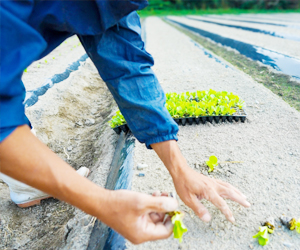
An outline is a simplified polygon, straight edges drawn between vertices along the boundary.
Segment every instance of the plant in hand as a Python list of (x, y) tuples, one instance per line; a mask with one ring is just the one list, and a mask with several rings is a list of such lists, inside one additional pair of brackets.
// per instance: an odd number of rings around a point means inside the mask
[(206, 161), (206, 163), (209, 168), (208, 172), (212, 172), (214, 170), (214, 166), (215, 168), (218, 164), (218, 160), (216, 156), (213, 155), (209, 157), (209, 161)]
[(184, 215), (182, 212), (178, 211), (176, 211), (168, 213), (169, 216), (171, 216), (171, 220), (173, 225), (174, 225), (173, 230), (174, 237), (175, 239), (179, 239), (180, 244), (182, 241), (183, 234), (187, 232), (188, 230), (185, 225), (184, 225), (182, 220), (183, 220)]

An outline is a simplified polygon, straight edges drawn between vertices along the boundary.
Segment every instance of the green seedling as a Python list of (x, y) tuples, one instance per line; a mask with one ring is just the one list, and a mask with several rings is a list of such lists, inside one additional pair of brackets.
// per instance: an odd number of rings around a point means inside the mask
[(173, 230), (174, 238), (179, 240), (180, 244), (182, 242), (183, 234), (187, 232), (188, 230), (184, 224), (183, 223), (183, 219), (184, 215), (182, 212), (178, 211), (176, 211), (168, 213), (171, 217), (172, 224), (174, 225)]
[(206, 110), (201, 108), (197, 107), (195, 111), (195, 117), (204, 116), (206, 114)]
[(266, 226), (268, 227), (268, 231), (270, 235), (271, 234), (274, 232), (275, 228), (275, 221), (273, 217), (269, 217), (262, 225), (262, 226)]
[[(263, 246), (267, 245), (269, 242), (269, 231), (270, 229), (266, 226), (262, 226), (264, 227), (259, 227), (259, 231), (255, 236), (254, 234), (253, 238), (257, 238), (258, 239), (258, 243)], [(273, 231), (272, 232), (273, 234)]]
[(299, 220), (295, 222), (295, 228), (298, 234), (299, 233), (300, 235), (300, 218)]
[(282, 223), (283, 224), (290, 230), (296, 230), (297, 233), (300, 233), (300, 218), (298, 221), (294, 218), (288, 217), (281, 216), (283, 217), (280, 217), (280, 219)]
[(206, 161), (206, 163), (209, 168), (208, 172), (212, 172), (214, 170), (214, 166), (215, 168), (218, 164), (218, 160), (216, 156), (213, 155), (209, 157), (209, 161)]
[[(166, 104), (165, 106), (172, 117), (175, 118), (196, 117), (209, 115), (211, 116), (218, 115), (227, 116), (232, 115), (237, 112), (237, 109), (241, 109), (243, 107), (244, 103), (238, 96), (228, 92), (224, 91), (216, 91), (211, 89), (207, 91), (200, 91), (179, 93), (171, 92), (166, 94)], [(117, 127), (123, 119), (117, 119), (115, 116), (114, 121), (109, 122), (113, 127), (115, 123)]]
[(191, 93), (193, 99), (196, 99), (196, 92), (192, 92), (194, 93)]
[(26, 73), (27, 72), (27, 68), (23, 71)]
[(120, 111), (117, 111), (115, 116), (112, 117), (111, 121), (109, 121), (111, 128), (114, 128), (118, 126), (122, 125), (126, 123), (126, 121), (124, 117), (121, 113)]
[(43, 62), (48, 63), (48, 61), (46, 60)]

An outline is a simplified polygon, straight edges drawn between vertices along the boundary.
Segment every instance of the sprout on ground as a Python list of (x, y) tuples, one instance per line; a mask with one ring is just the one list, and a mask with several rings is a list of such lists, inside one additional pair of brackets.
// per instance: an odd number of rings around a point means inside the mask
[(208, 161), (206, 161), (206, 163), (209, 168), (208, 172), (212, 172), (214, 170), (214, 166), (215, 168), (218, 164), (218, 160), (216, 156), (212, 155), (213, 156), (210, 156)]
[(174, 211), (174, 212), (167, 213), (171, 216), (172, 216), (171, 220), (173, 225), (174, 225), (173, 230), (174, 238), (179, 240), (180, 244), (182, 242), (183, 234), (187, 232), (188, 230), (185, 225), (184, 226), (182, 219), (183, 221), (184, 214), (182, 212), (178, 211)]
[(297, 222), (295, 218), (282, 216), (281, 218), (280, 216), (280, 219), (283, 225), (284, 225), (290, 230), (295, 230), (296, 228), (297, 233), (300, 233), (300, 218)]
[(275, 221), (273, 217), (269, 217), (263, 224), (262, 222), (262, 226), (267, 226), (269, 230), (267, 231), (271, 234), (274, 232), (275, 228)]
[(263, 246), (267, 245), (269, 242), (269, 231), (270, 229), (266, 226), (262, 226), (264, 227), (259, 227), (259, 231), (255, 236), (254, 234), (253, 238), (257, 238), (258, 239), (258, 243)]
[(300, 233), (300, 218), (297, 222), (296, 219), (293, 218), (290, 222), (290, 228), (288, 229), (293, 230), (295, 230), (296, 228), (297, 233)]
[(296, 220), (295, 227), (295, 228), (298, 234), (299, 233), (300, 235), (300, 218), (297, 222)]

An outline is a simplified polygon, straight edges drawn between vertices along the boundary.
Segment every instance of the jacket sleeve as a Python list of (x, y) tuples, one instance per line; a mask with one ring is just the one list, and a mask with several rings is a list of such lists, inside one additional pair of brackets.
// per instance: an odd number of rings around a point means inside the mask
[(17, 126), (28, 124), (30, 127), (30, 123), (25, 114), (25, 110), (23, 102), (25, 97), (25, 88), (21, 80), (23, 70), (43, 51), (46, 46), (45, 42), (38, 32), (28, 25), (27, 21), (33, 7), (33, 1), (2, 1), (0, 8), (0, 52), (1, 56), (0, 67), (0, 143), (11, 134)]
[(156, 77), (151, 69), (154, 63), (152, 56), (145, 51), (143, 42), (141, 38), (141, 27), (139, 17), (136, 11), (132, 13), (120, 20), (117, 25), (113, 26), (101, 35), (93, 36), (79, 36), (79, 37), (89, 56), (92, 60), (97, 68), (102, 78), (106, 83), (126, 120), (130, 129), (138, 140), (149, 148), (151, 144), (169, 140), (177, 140), (178, 127), (170, 115), (165, 107), (165, 95)]

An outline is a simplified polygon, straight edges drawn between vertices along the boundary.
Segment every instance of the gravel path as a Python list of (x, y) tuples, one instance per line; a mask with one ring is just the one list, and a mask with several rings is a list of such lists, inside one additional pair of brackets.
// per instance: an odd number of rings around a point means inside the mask
[(300, 42), (298, 41), (289, 40), (277, 37), (273, 37), (269, 35), (262, 34), (249, 31), (227, 27), (222, 27), (218, 25), (214, 24), (205, 23), (189, 19), (182, 17), (169, 16), (170, 19), (183, 23), (187, 25), (205, 30), (212, 33), (217, 34), (222, 36), (250, 44), (258, 46), (274, 51), (293, 57), (300, 59)]
[[(137, 246), (127, 243), (128, 249), (219, 249), (262, 249), (252, 237), (256, 233), (261, 222), (270, 216), (275, 217), (277, 224), (275, 232), (271, 237), (271, 243), (263, 249), (299, 249), (300, 237), (295, 233), (279, 227), (278, 217), (283, 214), (300, 218), (299, 202), (300, 196), (300, 114), (277, 96), (242, 72), (228, 68), (205, 55), (188, 37), (168, 25), (158, 18), (151, 17), (146, 22), (147, 39), (147, 49), (154, 57), (156, 63), (154, 69), (165, 91), (174, 91), (179, 92), (203, 89), (227, 90), (238, 94), (247, 104), (248, 120), (244, 123), (232, 123), (196, 125), (180, 127), (179, 135), (179, 145), (190, 166), (203, 174), (229, 182), (241, 190), (248, 198), (252, 205), (248, 210), (233, 202), (227, 201), (236, 219), (236, 225), (231, 225), (219, 211), (210, 203), (202, 201), (208, 208), (212, 216), (212, 221), (206, 224), (200, 221), (189, 208), (180, 201), (180, 209), (186, 212), (185, 222), (189, 230), (185, 236), (182, 244), (171, 238), (166, 240), (147, 243)], [(144, 145), (137, 143), (135, 151), (135, 166), (139, 163), (146, 163), (149, 167), (141, 171), (135, 170), (132, 189), (151, 194), (154, 190), (173, 191), (172, 179), (154, 152), (146, 149)], [(215, 154), (221, 163), (212, 174), (207, 174), (207, 168), (202, 166), (209, 156)], [(145, 173), (145, 177), (139, 177), (135, 175), (141, 172)], [(228, 161), (238, 161), (241, 163), (228, 163)]]

